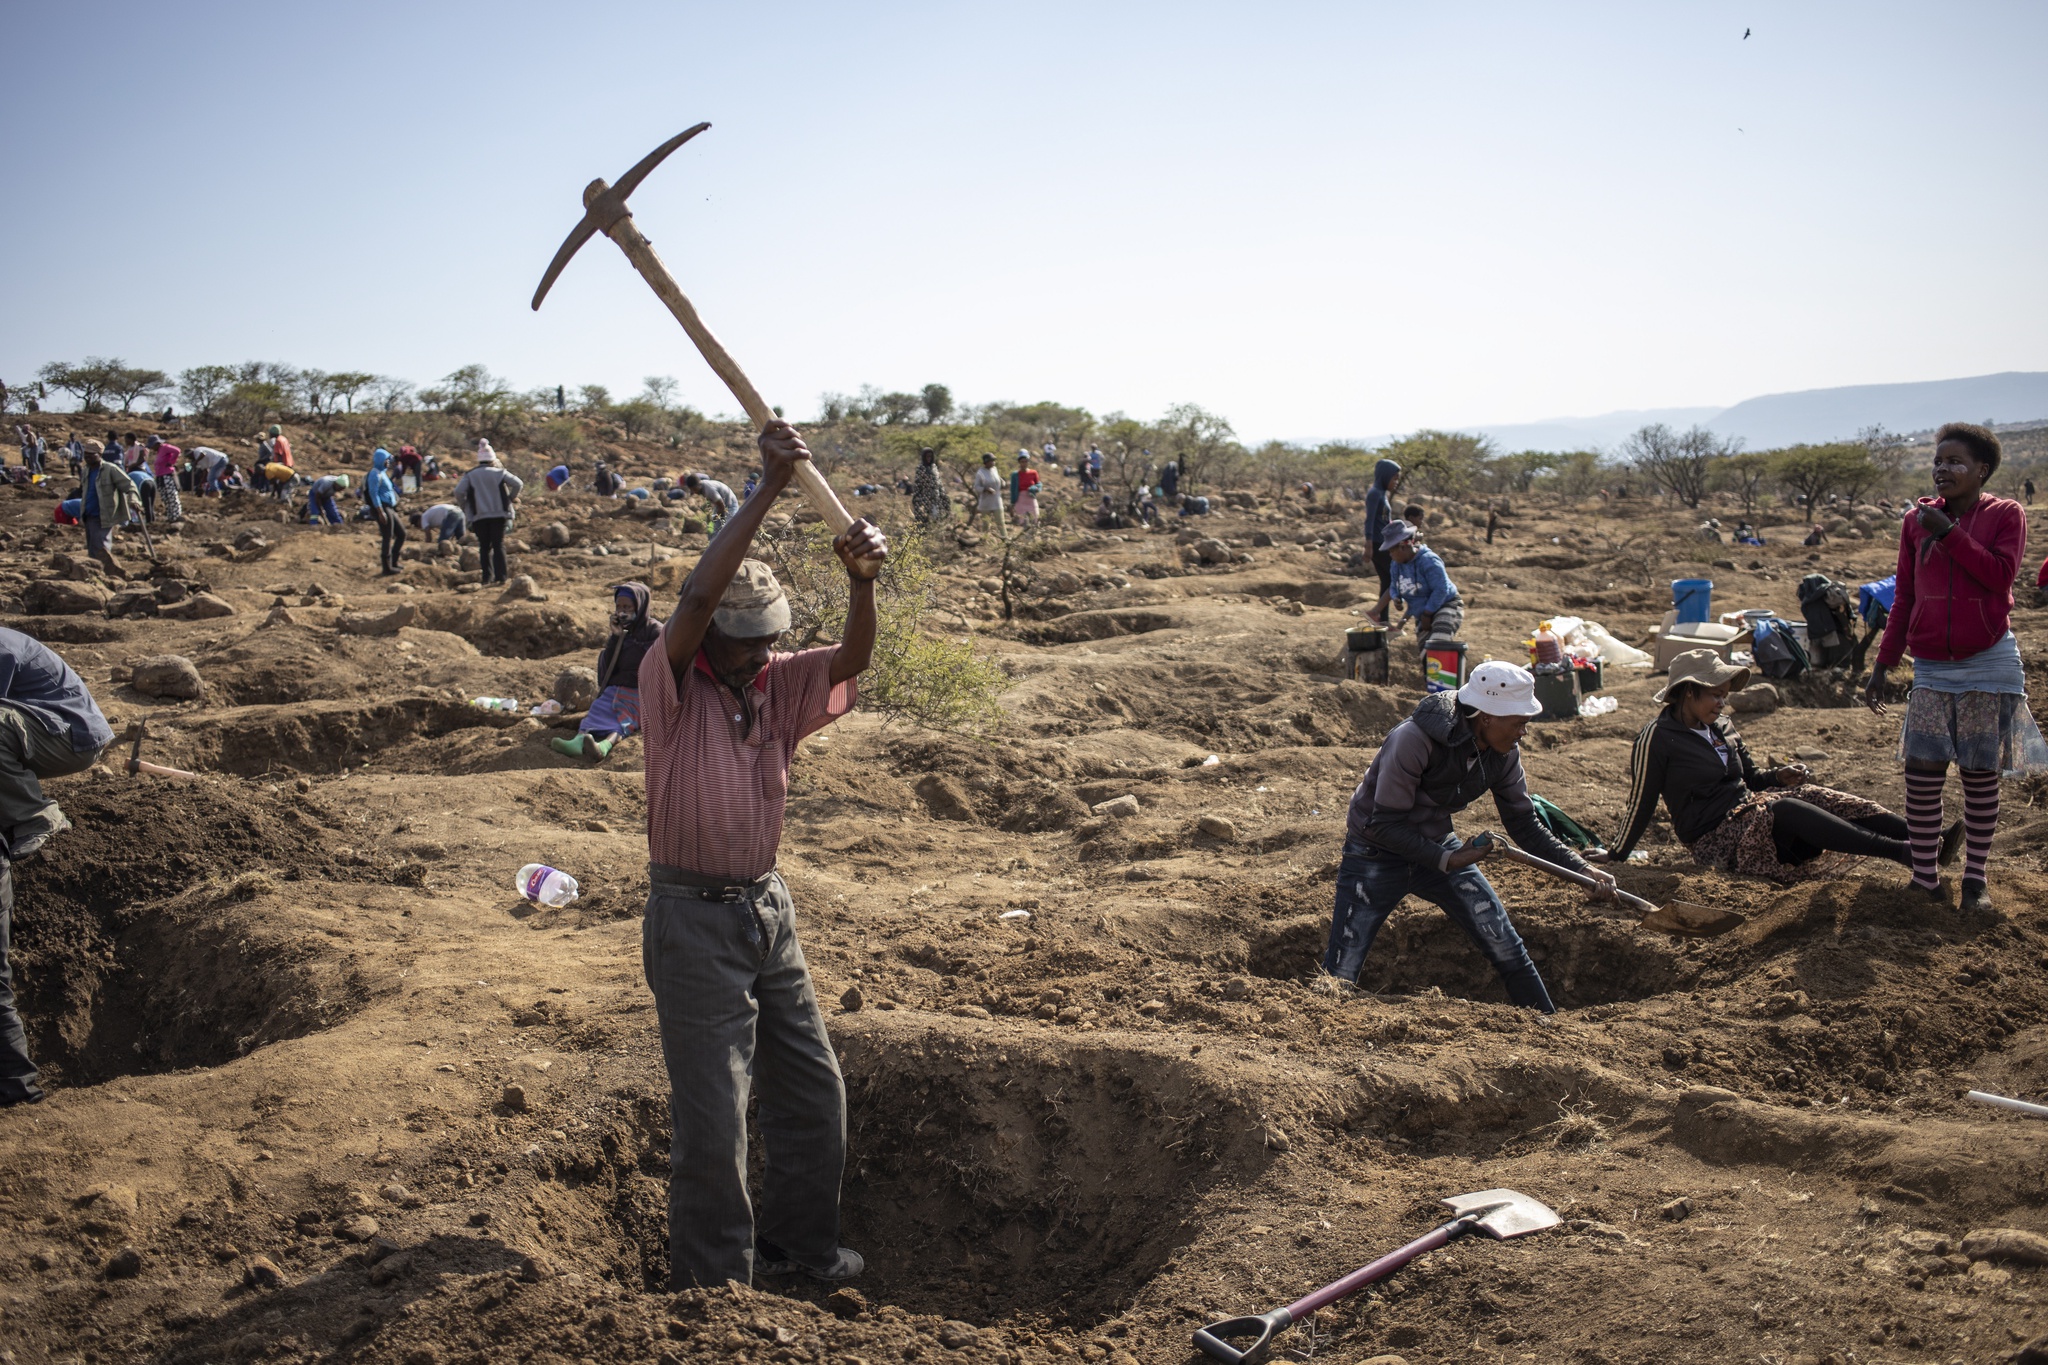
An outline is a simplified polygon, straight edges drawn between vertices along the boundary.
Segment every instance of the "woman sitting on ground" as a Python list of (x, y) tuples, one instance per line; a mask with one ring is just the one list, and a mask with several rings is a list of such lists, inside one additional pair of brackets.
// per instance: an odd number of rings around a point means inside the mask
[(651, 589), (637, 581), (618, 585), (612, 617), (612, 632), (597, 661), (598, 692), (573, 739), (553, 739), (550, 746), (566, 756), (602, 760), (618, 740), (640, 729), (639, 672), (644, 655), (660, 638), (661, 625), (648, 619)]
[[(1733, 728), (1720, 718), (1727, 696), (1748, 682), (1751, 670), (1727, 663), (1710, 649), (1683, 652), (1670, 664), (1668, 685), (1654, 697), (1665, 710), (1638, 734), (1631, 757), (1631, 796), (1623, 834), (1606, 858), (1623, 862), (1642, 836), (1662, 797), (1677, 836), (1699, 865), (1788, 883), (1829, 874), (1836, 869), (1823, 853), (1873, 857), (1912, 867), (1907, 821), (1873, 801), (1810, 783), (1808, 770), (1798, 763), (1760, 771)], [(1963, 830), (1960, 820), (1943, 834), (1939, 856), (1943, 866), (1955, 860)]]

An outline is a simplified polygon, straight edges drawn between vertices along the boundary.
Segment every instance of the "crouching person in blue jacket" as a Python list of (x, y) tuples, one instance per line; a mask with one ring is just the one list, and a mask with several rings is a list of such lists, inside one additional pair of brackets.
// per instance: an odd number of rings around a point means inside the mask
[(1453, 834), (1452, 817), (1489, 791), (1507, 832), (1517, 845), (1536, 856), (1594, 877), (1602, 884), (1597, 899), (1612, 899), (1615, 879), (1557, 840), (1539, 820), (1526, 788), (1518, 744), (1530, 717), (1541, 711), (1530, 672), (1516, 665), (1490, 661), (1477, 666), (1463, 688), (1426, 695), (1413, 714), (1390, 733), (1351, 800), (1324, 971), (1355, 985), (1380, 926), (1405, 896), (1412, 893), (1437, 905), (1466, 932), (1497, 971), (1513, 1004), (1550, 1013), (1556, 1008), (1504, 905), (1476, 864), (1501, 852), (1500, 844), (1464, 842)]

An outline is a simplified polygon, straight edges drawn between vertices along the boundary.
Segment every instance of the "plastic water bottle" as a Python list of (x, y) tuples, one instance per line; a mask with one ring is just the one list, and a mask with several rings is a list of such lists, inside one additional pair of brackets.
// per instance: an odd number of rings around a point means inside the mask
[(564, 907), (579, 896), (579, 887), (575, 877), (547, 865), (527, 864), (518, 871), (515, 889), (526, 899), (548, 907)]
[(505, 713), (516, 712), (518, 705), (516, 698), (490, 697), (476, 697), (471, 704), (480, 710)]

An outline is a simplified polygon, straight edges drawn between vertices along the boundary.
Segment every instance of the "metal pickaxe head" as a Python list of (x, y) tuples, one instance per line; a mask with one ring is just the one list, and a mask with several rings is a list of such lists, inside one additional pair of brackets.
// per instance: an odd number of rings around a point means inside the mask
[(609, 233), (613, 226), (630, 214), (624, 202), (643, 179), (672, 152), (684, 143), (710, 127), (709, 122), (701, 122), (663, 143), (635, 165), (615, 184), (609, 184), (601, 178), (592, 181), (584, 193), (586, 214), (567, 237), (548, 267), (532, 299), (531, 307), (537, 311), (560, 272), (585, 242), (597, 232)]
[(1463, 1218), (1478, 1215), (1471, 1228), (1497, 1239), (1514, 1238), (1558, 1226), (1561, 1220), (1557, 1213), (1536, 1199), (1509, 1189), (1496, 1189), (1443, 1199), (1439, 1202)]

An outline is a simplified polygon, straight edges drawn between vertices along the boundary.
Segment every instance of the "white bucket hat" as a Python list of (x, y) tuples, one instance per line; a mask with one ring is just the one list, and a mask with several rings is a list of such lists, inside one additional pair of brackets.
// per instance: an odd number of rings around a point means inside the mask
[(1486, 714), (1497, 716), (1534, 716), (1542, 713), (1543, 705), (1536, 699), (1533, 674), (1514, 664), (1498, 661), (1488, 661), (1477, 666), (1457, 694), (1458, 701)]

